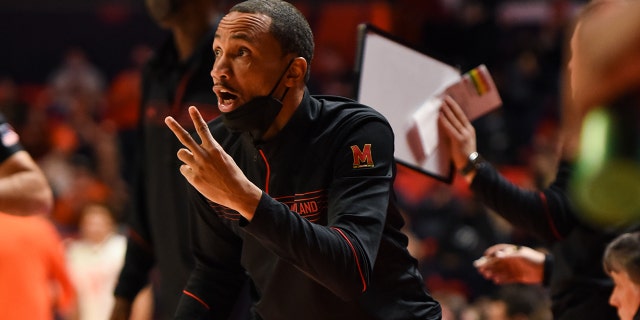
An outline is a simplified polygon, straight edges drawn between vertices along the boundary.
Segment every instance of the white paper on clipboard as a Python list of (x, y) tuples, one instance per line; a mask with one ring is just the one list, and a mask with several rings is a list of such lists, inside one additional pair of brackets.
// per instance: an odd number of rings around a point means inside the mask
[(395, 156), (398, 161), (444, 182), (451, 182), (453, 177), (449, 147), (439, 136), (437, 121), (441, 100), (444, 95), (451, 95), (461, 106), (467, 116), (472, 120), (500, 106), (501, 102), (497, 89), (486, 67), (482, 65), (462, 75), (459, 70), (401, 43), (390, 36), (368, 25), (362, 25), (360, 30), (359, 49), (357, 96), (358, 101), (379, 111), (386, 117), (394, 131), (395, 139)]

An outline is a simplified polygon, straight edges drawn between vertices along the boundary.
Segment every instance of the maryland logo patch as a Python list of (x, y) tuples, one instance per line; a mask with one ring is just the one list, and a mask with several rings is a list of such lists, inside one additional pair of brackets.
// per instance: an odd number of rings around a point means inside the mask
[(351, 148), (353, 155), (353, 169), (360, 168), (371, 168), (375, 166), (373, 161), (371, 148), (371, 144), (365, 144), (362, 150), (358, 145), (352, 145)]

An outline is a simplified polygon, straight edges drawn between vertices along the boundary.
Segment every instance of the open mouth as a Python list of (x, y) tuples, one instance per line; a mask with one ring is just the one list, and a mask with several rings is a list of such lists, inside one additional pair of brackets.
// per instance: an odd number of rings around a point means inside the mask
[[(224, 108), (231, 108), (233, 104), (234, 104), (238, 97), (238, 96), (222, 89), (220, 90), (216, 90), (217, 95), (218, 99), (219, 107)], [(224, 111), (226, 110), (222, 110), (220, 111)]]

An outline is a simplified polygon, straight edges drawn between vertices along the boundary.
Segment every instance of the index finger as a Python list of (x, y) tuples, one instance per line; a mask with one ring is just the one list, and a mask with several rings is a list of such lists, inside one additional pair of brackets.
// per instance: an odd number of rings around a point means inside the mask
[(196, 149), (197, 145), (195, 141), (187, 131), (173, 118), (173, 117), (169, 116), (165, 118), (165, 123), (178, 139), (183, 145), (192, 151)]

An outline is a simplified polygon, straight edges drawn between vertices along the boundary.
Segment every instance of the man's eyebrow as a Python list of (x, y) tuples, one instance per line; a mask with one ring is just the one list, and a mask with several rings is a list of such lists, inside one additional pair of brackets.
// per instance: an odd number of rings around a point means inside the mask
[(254, 38), (255, 37), (252, 37), (248, 34), (244, 32), (239, 32), (241, 33), (235, 33), (231, 35), (231, 39), (239, 40), (243, 40), (249, 42), (253, 42)]
[[(250, 36), (248, 33), (244, 32), (239, 32), (237, 33), (233, 33), (230, 37), (231, 39), (238, 40), (243, 40), (249, 42), (255, 42), (253, 41), (255, 37)], [(216, 33), (215, 32), (214, 39), (219, 39), (221, 38), (220, 34)]]

